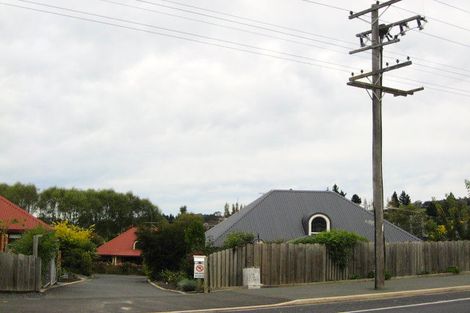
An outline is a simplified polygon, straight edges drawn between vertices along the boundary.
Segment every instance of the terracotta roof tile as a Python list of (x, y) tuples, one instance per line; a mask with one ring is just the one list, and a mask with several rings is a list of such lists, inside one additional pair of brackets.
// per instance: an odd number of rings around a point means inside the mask
[(47, 229), (51, 228), (49, 225), (37, 218), (30, 214), (26, 211), (8, 200), (2, 196), (0, 196), (0, 220), (8, 226), (8, 231), (13, 232), (23, 232), (26, 230), (32, 229), (38, 226), (42, 226)]
[(137, 229), (136, 227), (131, 227), (131, 228), (109, 241), (97, 248), (97, 255), (120, 256), (137, 256), (135, 257), (141, 256), (141, 250), (133, 249), (135, 243), (137, 239), (136, 233)]

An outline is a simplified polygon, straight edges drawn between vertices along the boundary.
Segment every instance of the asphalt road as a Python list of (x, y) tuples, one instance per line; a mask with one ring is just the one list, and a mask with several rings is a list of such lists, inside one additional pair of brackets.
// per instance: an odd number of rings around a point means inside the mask
[(95, 278), (79, 283), (49, 290), (45, 293), (9, 294), (4, 294), (0, 295), (0, 313), (44, 313), (93, 312), (144, 312), (155, 311), (159, 303), (159, 299), (175, 296), (176, 294), (160, 290), (148, 284), (145, 277), (139, 276), (97, 275)]
[[(158, 289), (148, 284), (145, 277), (139, 276), (98, 275), (92, 279), (79, 283), (49, 290), (44, 293), (6, 294), (0, 292), (0, 313), (79, 313), (98, 312), (111, 313), (129, 312), (140, 313), (178, 311), (200, 309), (200, 312), (221, 312), (300, 312), (329, 313), (348, 312), (353, 313), (372, 312), (453, 313), (470, 313), (470, 291), (384, 300), (371, 301), (343, 302), (318, 305), (287, 306), (264, 309), (246, 309), (237, 310), (229, 309), (219, 310), (228, 306), (241, 307), (277, 304), (308, 295), (315, 297), (313, 291), (319, 292), (324, 289), (331, 289), (337, 292), (352, 284), (358, 288), (364, 284), (359, 282), (352, 283), (318, 284), (309, 286), (288, 288), (267, 288), (255, 290), (238, 289), (215, 292), (208, 294), (182, 294)], [(413, 280), (401, 280), (400, 284), (410, 284)], [(367, 294), (371, 292), (367, 289), (360, 289)], [(468, 276), (457, 277), (466, 281)], [(437, 277), (440, 281), (445, 281), (445, 277)], [(430, 280), (420, 280), (416, 281), (427, 282)]]
[(6, 294), (0, 294), (0, 313), (95, 313), (99, 312), (109, 313), (130, 312), (137, 313), (162, 312), (176, 310), (188, 310), (199, 308), (226, 307), (228, 299), (235, 298), (244, 305), (256, 305), (282, 302), (284, 299), (245, 294), (218, 293), (204, 294), (181, 294), (169, 291), (163, 291), (147, 283), (146, 277), (140, 276), (110, 275), (96, 275), (95, 277), (84, 282), (48, 290), (44, 293)]
[(288, 306), (276, 308), (257, 309), (247, 310), (233, 310), (223, 311), (228, 313), (239, 312), (262, 313), (342, 313), (412, 313), (470, 313), (470, 292), (459, 292), (457, 293), (450, 293), (422, 296), (418, 296), (384, 300), (335, 303), (316, 305), (302, 305)]

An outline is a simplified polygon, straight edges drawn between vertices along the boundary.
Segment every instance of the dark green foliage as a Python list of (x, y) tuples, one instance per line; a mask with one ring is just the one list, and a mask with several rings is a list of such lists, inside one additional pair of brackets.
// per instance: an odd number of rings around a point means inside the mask
[(427, 217), (425, 211), (426, 210), (411, 204), (405, 206), (401, 206), (398, 208), (389, 208), (384, 211), (384, 218), (388, 221), (394, 224), (416, 236), (420, 238), (424, 238), (426, 233), (425, 228)]
[(361, 204), (362, 203), (362, 199), (356, 194), (354, 194), (351, 199), (352, 202), (357, 204)]
[(386, 271), (384, 275), (385, 279), (386, 280), (390, 280), (392, 277), (391, 273), (390, 273)]
[(409, 195), (404, 191), (402, 191), (399, 198), (399, 202), (401, 206), (406, 206), (411, 204), (411, 199)]
[(44, 229), (43, 227), (38, 227), (28, 231), (23, 234), (21, 238), (13, 242), (10, 247), (14, 253), (29, 255), (33, 255), (33, 235), (43, 235), (39, 239), (38, 250), (38, 254), (41, 258), (44, 269), (49, 263), (52, 258), (56, 256), (59, 248), (59, 243), (53, 231)]
[(446, 272), (455, 274), (459, 274), (460, 273), (460, 269), (456, 266), (451, 266), (447, 268)]
[(234, 248), (239, 246), (243, 246), (247, 244), (252, 243), (254, 240), (255, 236), (253, 233), (241, 232), (230, 232), (226, 237), (224, 241), (223, 247), (226, 249), (229, 248)]
[(395, 190), (394, 193), (393, 193), (390, 201), (389, 204), (390, 207), (397, 208), (400, 206), (400, 202), (398, 198), (398, 196)]
[(40, 218), (48, 223), (66, 220), (75, 225), (86, 228), (95, 225), (95, 232), (104, 239), (110, 240), (133, 225), (138, 225), (144, 222), (157, 222), (162, 219), (159, 208), (146, 199), (141, 199), (130, 192), (124, 193), (118, 193), (111, 189), (105, 190), (81, 190), (73, 188), (69, 189), (56, 187), (48, 188), (40, 192), (34, 185), (26, 185), (17, 183), (13, 185), (0, 184), (0, 194), (29, 212), (37, 212)]
[(205, 239), (203, 221), (200, 216), (188, 213), (179, 215), (175, 222), (171, 224), (165, 221), (162, 222), (157, 225), (140, 227), (137, 234), (141, 247), (144, 261), (153, 279), (162, 279), (161, 275), (165, 270), (172, 271), (185, 271), (189, 276), (192, 271), (192, 253), (198, 252), (205, 249)]
[(27, 212), (32, 213), (36, 211), (36, 205), (39, 198), (37, 189), (35, 185), (29, 184), (22, 184), (18, 182), (13, 185), (0, 184), (0, 194), (11, 201), (27, 211)]
[(326, 247), (331, 258), (340, 268), (344, 268), (347, 264), (349, 258), (351, 257), (354, 246), (359, 242), (364, 242), (368, 240), (355, 233), (342, 230), (332, 230), (328, 232), (322, 232), (318, 234), (293, 240), (292, 243), (297, 244), (301, 243), (304, 244), (324, 244)]
[(186, 292), (193, 291), (195, 291), (197, 287), (197, 283), (196, 280), (188, 279), (184, 279), (180, 281), (177, 284), (178, 289), (179, 289)]
[(470, 234), (469, 230), (470, 224), (470, 209), (466, 201), (456, 199), (454, 195), (451, 192), (444, 200), (438, 201), (433, 201), (436, 208), (437, 215), (435, 219), (435, 223), (437, 227), (434, 231), (430, 230), (430, 236), (435, 236), (437, 240), (466, 240), (470, 239)]
[(332, 188), (332, 191), (338, 194), (339, 194), (344, 197), (348, 194), (346, 193), (342, 190), (340, 190), (338, 186), (335, 183)]
[(230, 206), (227, 202), (224, 207), (224, 217), (227, 218), (231, 215), (230, 210)]
[(125, 262), (119, 265), (113, 265), (107, 262), (102, 262), (98, 261), (93, 263), (93, 272), (101, 274), (111, 274), (134, 275), (143, 275), (143, 266), (139, 265), (129, 262)]
[(355, 274), (352, 275), (348, 278), (351, 280), (356, 280), (361, 278), (359, 275)]
[(187, 277), (186, 273), (182, 271), (177, 271), (163, 270), (160, 274), (160, 278), (162, 282), (175, 286), (176, 286), (178, 282), (179, 282)]

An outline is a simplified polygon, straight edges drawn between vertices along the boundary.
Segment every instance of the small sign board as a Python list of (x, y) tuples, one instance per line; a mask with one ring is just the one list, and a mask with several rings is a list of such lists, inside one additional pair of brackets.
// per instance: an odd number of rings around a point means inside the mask
[(204, 278), (205, 268), (205, 256), (197, 255), (195, 255), (193, 256), (194, 260), (194, 278)]

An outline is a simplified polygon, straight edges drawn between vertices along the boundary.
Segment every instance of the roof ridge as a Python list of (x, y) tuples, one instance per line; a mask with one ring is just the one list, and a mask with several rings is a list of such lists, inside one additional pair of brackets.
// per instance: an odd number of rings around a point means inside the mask
[(304, 190), (296, 189), (298, 190), (292, 189), (274, 189), (269, 192), (288, 192), (305, 193), (328, 193), (333, 191), (325, 190)]

